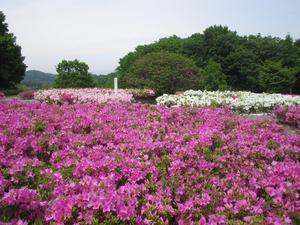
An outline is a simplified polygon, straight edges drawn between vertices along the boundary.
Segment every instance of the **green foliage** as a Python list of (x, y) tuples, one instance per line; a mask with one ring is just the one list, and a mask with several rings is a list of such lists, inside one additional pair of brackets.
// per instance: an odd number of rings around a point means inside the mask
[(232, 52), (225, 58), (224, 67), (224, 73), (228, 74), (230, 85), (233, 89), (239, 89), (257, 91), (257, 69), (259, 65), (258, 62), (258, 58), (251, 49), (250, 49), (245, 45), (239, 47)]
[(129, 70), (136, 60), (144, 56), (149, 53), (165, 51), (166, 52), (178, 53), (182, 53), (183, 51), (183, 47), (184, 43), (183, 43), (182, 39), (174, 35), (174, 36), (169, 37), (160, 39), (159, 41), (148, 45), (143, 45), (137, 46), (134, 52), (132, 52), (128, 53), (125, 57), (121, 58), (119, 62), (119, 66), (117, 69), (119, 80), (120, 87), (127, 87), (126, 84), (126, 79), (125, 77)]
[(71, 179), (73, 175), (74, 166), (63, 166), (62, 169), (61, 173), (64, 179)]
[(76, 59), (72, 61), (63, 60), (57, 65), (56, 70), (58, 74), (57, 78), (54, 82), (54, 87), (59, 88), (81, 88), (94, 87), (94, 82), (92, 77), (90, 73), (88, 72), (89, 68), (87, 64)]
[(96, 77), (95, 78), (95, 82), (97, 87), (102, 88), (113, 88), (114, 86), (114, 78), (119, 76), (115, 73), (111, 73), (107, 75), (100, 75)]
[(215, 155), (214, 154), (210, 148), (205, 148), (203, 151), (203, 155), (206, 160), (211, 161), (215, 159)]
[(8, 25), (9, 24), (5, 23), (5, 16), (3, 12), (1, 10), (0, 12), (0, 35), (4, 35), (8, 33)]
[(6, 96), (12, 96), (17, 95), (23, 90), (21, 90), (17, 88), (12, 88), (14, 89), (7, 89), (3, 90), (3, 92), (5, 95)]
[(117, 216), (112, 214), (112, 215), (104, 220), (105, 221), (100, 222), (99, 219), (93, 219), (92, 224), (93, 225), (132, 225), (136, 223), (134, 219), (131, 219), (127, 221), (123, 221), (118, 218)]
[(40, 120), (36, 120), (33, 126), (33, 130), (36, 132), (42, 132), (46, 130), (46, 123), (45, 125), (44, 121)]
[(260, 66), (258, 70), (259, 84), (264, 91), (277, 93), (278, 92), (287, 93), (291, 90), (290, 89), (295, 81), (295, 71), (289, 68), (283, 66), (281, 62), (273, 61), (267, 61), (262, 65)]
[(21, 53), (21, 47), (16, 44), (16, 38), (12, 33), (8, 33), (8, 26), (5, 22), (5, 16), (0, 10), (0, 88), (14, 88), (16, 84), (18, 84), (23, 78), (26, 67), (24, 63), (24, 58)]
[(17, 95), (22, 92), (25, 91), (29, 90), (29, 88), (25, 85), (21, 83), (17, 84), (16, 84), (14, 88), (5, 89), (1, 90), (0, 88), (0, 91), (4, 93), (6, 97), (7, 96), (13, 96)]
[(203, 70), (201, 70), (201, 76), (202, 84), (204, 89), (209, 91), (224, 90), (228, 89), (229, 88), (226, 82), (226, 78), (225, 74), (223, 74), (222, 70), (221, 65), (217, 63), (210, 59), (206, 67), (205, 66)]
[(171, 161), (170, 157), (166, 154), (161, 157), (161, 161), (157, 166), (157, 167), (161, 172), (165, 172), (167, 171), (169, 166), (170, 166), (171, 162)]
[(238, 45), (239, 38), (236, 33), (236, 32), (231, 31), (225, 26), (216, 26), (216, 25), (208, 28), (204, 31), (203, 36), (202, 52), (203, 58), (203, 64), (211, 59), (219, 63), (223, 66), (225, 58), (232, 52), (235, 50)]
[[(263, 37), (259, 34), (258, 35), (240, 36), (235, 32), (230, 30), (225, 26), (211, 26), (202, 33), (196, 33), (187, 38), (180, 38), (176, 36), (172, 36), (167, 38), (163, 38), (156, 42), (146, 45), (139, 46), (132, 52), (120, 59), (120, 64), (117, 70), (121, 88), (129, 86), (126, 82), (134, 64), (146, 55), (152, 53), (164, 51), (171, 53), (176, 53), (189, 58), (193, 60), (199, 68), (205, 69), (208, 65), (210, 60), (221, 65), (221, 72), (225, 75), (227, 84), (230, 89), (252, 91), (256, 92), (269, 91), (274, 92), (270, 88), (259, 84), (258, 72), (261, 71), (261, 66), (267, 64), (267, 61), (280, 62), (289, 74), (294, 71), (296, 79), (290, 80), (288, 75), (288, 81), (282, 89), (276, 87), (276, 91), (285, 92), (289, 89), (294, 93), (300, 93), (300, 40), (295, 41), (288, 35), (283, 39), (269, 36)], [(275, 81), (278, 77), (275, 73)]]
[(153, 52), (155, 53), (150, 53), (135, 61), (125, 77), (126, 79), (126, 83), (129, 87), (138, 88), (150, 88), (155, 90), (157, 94), (168, 93), (174, 93), (177, 91), (181, 91), (195, 88), (195, 89), (199, 88), (199, 69), (192, 60), (181, 55), (173, 53), (163, 52)]

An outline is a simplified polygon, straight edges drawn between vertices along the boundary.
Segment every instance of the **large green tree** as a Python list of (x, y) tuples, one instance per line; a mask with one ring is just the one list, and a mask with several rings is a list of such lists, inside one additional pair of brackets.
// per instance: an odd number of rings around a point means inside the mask
[(266, 61), (264, 64), (259, 67), (258, 72), (258, 80), (259, 84), (264, 91), (274, 93), (288, 93), (292, 91), (291, 89), (296, 79), (295, 78), (295, 70), (285, 67), (283, 67), (282, 63), (277, 61)]
[(198, 89), (200, 86), (199, 69), (194, 62), (190, 59), (183, 56), (179, 54), (166, 52), (154, 52), (146, 55), (135, 61), (129, 70), (125, 77), (127, 86), (137, 88), (151, 88), (155, 90), (157, 94), (170, 93), (174, 93), (177, 91), (181, 91), (189, 89)]
[(209, 60), (208, 64), (201, 71), (201, 76), (202, 86), (205, 90), (212, 91), (221, 90), (225, 90), (229, 88), (226, 81), (226, 77), (225, 74), (222, 73), (222, 69), (220, 64), (212, 60)]
[(238, 89), (258, 91), (256, 83), (257, 83), (257, 69), (259, 65), (259, 61), (257, 56), (253, 52), (253, 51), (245, 46), (240, 46), (233, 51), (225, 58), (223, 66), (224, 68), (223, 72), (228, 76), (228, 80), (230, 85), (233, 89)]
[(165, 38), (162, 38), (157, 42), (151, 44), (145, 45), (140, 45), (136, 47), (135, 51), (131, 52), (130, 51), (127, 55), (120, 59), (118, 69), (117, 67), (118, 76), (119, 74), (120, 87), (125, 87), (126, 85), (125, 75), (129, 70), (136, 60), (140, 58), (149, 53), (156, 52), (160, 52), (162, 51), (176, 53), (182, 53), (184, 44), (182, 41), (182, 39), (174, 35), (174, 36), (169, 37)]
[(223, 66), (225, 60), (228, 55), (235, 50), (238, 45), (239, 39), (238, 35), (234, 32), (229, 30), (228, 27), (224, 26), (212, 26), (208, 28), (203, 32), (203, 62), (201, 63), (205, 64), (211, 59), (219, 63)]
[(16, 44), (16, 38), (13, 34), (8, 32), (8, 26), (5, 22), (5, 15), (0, 10), (0, 88), (6, 89), (7, 88), (13, 88), (23, 79), (26, 68), (26, 66), (24, 63), (24, 58), (21, 53), (21, 47)]
[(63, 60), (58, 64), (56, 68), (57, 74), (58, 74), (56, 79), (54, 82), (54, 87), (59, 88), (81, 88), (94, 87), (95, 85), (92, 77), (90, 73), (88, 72), (89, 68), (87, 64), (76, 59), (74, 60)]

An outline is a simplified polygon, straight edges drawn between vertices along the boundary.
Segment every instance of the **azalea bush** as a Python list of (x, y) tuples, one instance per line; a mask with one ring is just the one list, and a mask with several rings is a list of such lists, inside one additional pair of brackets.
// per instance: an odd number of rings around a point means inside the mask
[(67, 103), (104, 103), (113, 101), (114, 102), (129, 102), (133, 100), (132, 94), (123, 89), (119, 89), (117, 93), (113, 92), (115, 91), (111, 89), (86, 88), (84, 89), (58, 89), (40, 90), (34, 93), (34, 99), (44, 102), (51, 103), (60, 103), (58, 104)]
[(99, 104), (94, 103), (57, 105), (34, 102), (2, 101), (0, 105), (0, 223), (15, 224), (188, 224), (294, 224), (299, 222), (299, 211), (300, 165), (299, 160), (300, 136), (287, 133), (273, 120), (261, 119), (255, 120), (237, 115), (228, 108), (169, 108), (152, 105), (132, 104), (123, 103)]
[(5, 94), (2, 92), (0, 92), (0, 100), (4, 99), (5, 98)]
[(300, 128), (300, 106), (293, 106), (289, 107), (279, 107), (274, 109), (272, 113), (277, 118), (279, 122), (289, 124), (296, 127)]
[(125, 89), (126, 91), (127, 92), (133, 95), (133, 98), (136, 99), (151, 98), (156, 96), (156, 94), (154, 90), (150, 89)]
[(158, 105), (171, 106), (190, 106), (194, 107), (217, 106), (230, 106), (234, 109), (242, 113), (267, 113), (271, 112), (273, 108), (281, 106), (285, 106), (300, 105), (300, 96), (295, 96), (278, 94), (256, 93), (241, 91), (200, 91), (189, 90), (179, 95), (169, 95), (165, 94), (161, 96), (156, 99)]
[(22, 99), (24, 99), (29, 100), (34, 98), (34, 91), (32, 90), (26, 90), (28, 91), (24, 91), (18, 94), (18, 96)]

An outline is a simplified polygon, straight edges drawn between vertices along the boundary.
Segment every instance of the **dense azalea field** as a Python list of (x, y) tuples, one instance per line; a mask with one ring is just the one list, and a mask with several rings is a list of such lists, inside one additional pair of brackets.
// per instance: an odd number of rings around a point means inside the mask
[(153, 90), (149, 89), (120, 89), (116, 92), (112, 89), (88, 88), (84, 88), (80, 89), (57, 89), (39, 90), (34, 93), (32, 92), (26, 92), (22, 93), (21, 97), (25, 98), (31, 94), (33, 99), (43, 102), (59, 104), (68, 103), (74, 104), (75, 103), (105, 103), (113, 101), (116, 102), (130, 102), (134, 100), (134, 99), (138, 99), (148, 97), (152, 97), (156, 94)]
[(255, 120), (237, 115), (228, 108), (167, 108), (158, 106), (127, 103), (103, 104), (66, 104), (60, 105), (41, 103), (29, 103), (14, 101), (1, 101), (0, 109), (0, 224), (180, 224), (295, 224), (299, 222), (300, 156), (300, 135), (286, 133), (274, 120), (259, 119)]
[(239, 112), (248, 114), (255, 113), (270, 113), (274, 108), (281, 107), (287, 107), (300, 105), (300, 96), (285, 95), (281, 94), (257, 93), (242, 91), (210, 91), (192, 90), (188, 90), (181, 94), (175, 95), (169, 95), (165, 94), (161, 96), (156, 99), (158, 105), (177, 107), (182, 106), (200, 107), (213, 106), (231, 106), (235, 110)]
[(279, 107), (274, 109), (272, 113), (278, 120), (279, 122), (287, 124), (300, 128), (300, 106), (292, 106), (290, 107)]

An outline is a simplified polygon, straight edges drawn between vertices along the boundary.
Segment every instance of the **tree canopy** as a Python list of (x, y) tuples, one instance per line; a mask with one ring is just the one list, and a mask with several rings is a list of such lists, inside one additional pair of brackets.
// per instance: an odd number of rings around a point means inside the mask
[(89, 68), (87, 64), (76, 59), (74, 60), (63, 60), (58, 64), (56, 68), (57, 74), (58, 74), (56, 79), (54, 82), (54, 87), (59, 88), (81, 88), (94, 87), (95, 85), (92, 77), (90, 73), (88, 72)]
[(118, 76), (117, 75), (116, 73), (109, 73), (111, 74), (103, 75), (99, 75), (95, 77), (95, 82), (97, 87), (102, 88), (113, 88), (114, 86), (114, 78)]
[(24, 58), (21, 53), (21, 47), (16, 44), (16, 38), (13, 34), (8, 32), (8, 25), (5, 21), (5, 15), (0, 10), (0, 88), (13, 88), (23, 79), (26, 68), (26, 66), (24, 63)]
[(220, 64), (215, 62), (211, 59), (210, 59), (207, 65), (201, 71), (202, 88), (209, 91), (224, 90), (228, 89), (228, 84), (227, 86), (226, 77), (224, 73), (223, 75), (222, 69)]
[(157, 94), (170, 93), (174, 93), (178, 91), (189, 89), (200, 88), (199, 69), (194, 62), (190, 59), (179, 54), (166, 52), (152, 52), (154, 53), (149, 53), (135, 61), (129, 70), (125, 80), (128, 87), (139, 88), (151, 88), (155, 90)]
[(280, 62), (274, 61), (266, 61), (264, 64), (259, 67), (258, 73), (259, 83), (262, 88), (267, 92), (276, 93), (280, 92), (287, 93), (289, 92), (292, 86), (296, 79), (295, 78), (295, 73), (294, 71), (283, 66), (284, 65)]
[[(257, 92), (270, 91), (262, 81), (262, 75), (258, 76), (264, 66), (270, 61), (276, 64), (280, 64), (280, 67), (289, 74), (294, 74), (294, 78), (287, 82), (290, 88), (276, 88), (276, 90), (285, 93), (288, 89), (295, 93), (300, 93), (300, 43), (299, 39), (295, 41), (288, 35), (283, 39), (277, 37), (256, 35), (240, 36), (234, 31), (232, 31), (225, 26), (211, 26), (202, 33), (196, 33), (186, 38), (182, 38), (174, 36), (163, 38), (156, 42), (150, 44), (138, 46), (134, 51), (129, 53), (120, 59), (117, 71), (119, 75), (121, 86), (126, 86), (126, 80), (131, 79), (126, 76), (132, 76), (129, 72), (136, 61), (143, 57), (147, 54), (161, 51), (179, 54), (192, 60), (200, 69), (204, 69), (212, 61), (219, 64), (219, 68), (226, 78), (227, 87), (236, 90), (244, 90)], [(271, 76), (277, 77), (278, 74), (267, 73)]]

